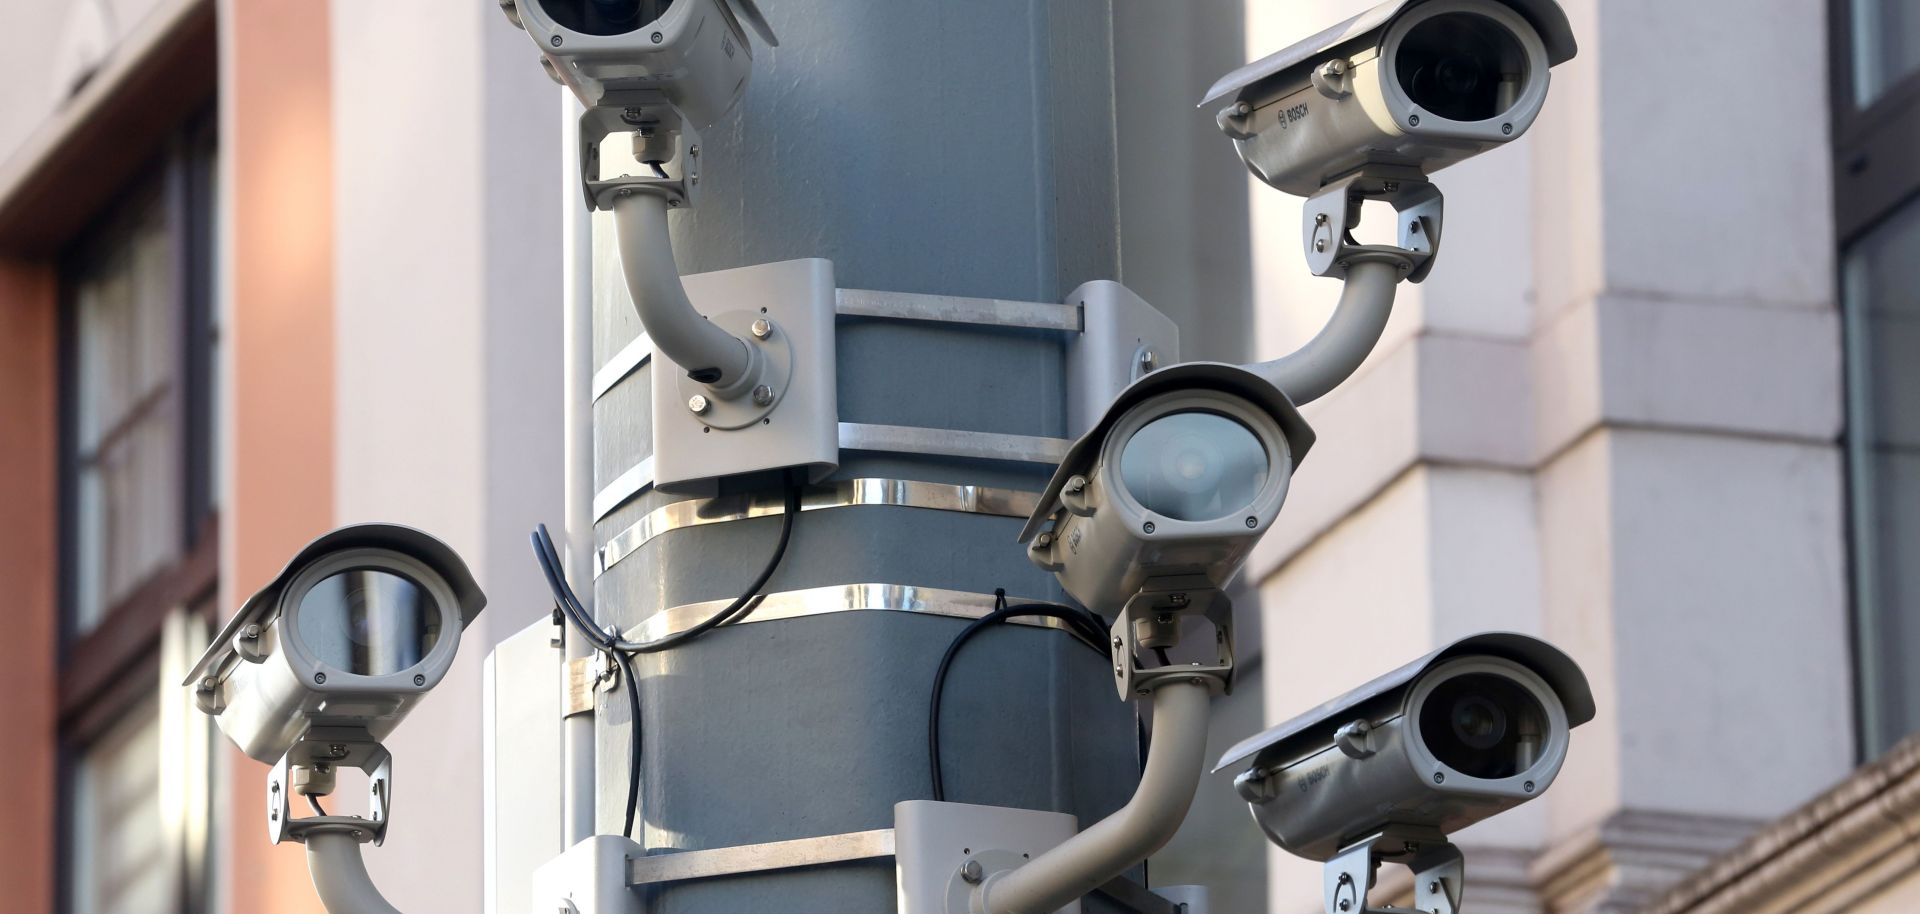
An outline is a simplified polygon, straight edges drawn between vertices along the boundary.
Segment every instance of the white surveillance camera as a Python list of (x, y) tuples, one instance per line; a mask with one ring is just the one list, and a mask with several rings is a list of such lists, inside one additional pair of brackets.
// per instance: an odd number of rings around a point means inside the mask
[(665, 102), (697, 131), (724, 117), (743, 94), (752, 69), (752, 50), (745, 28), (751, 28), (769, 45), (779, 44), (754, 0), (500, 0), (509, 18), (532, 36), (551, 75), (572, 89), (587, 108), (610, 107), (645, 111)]
[(1099, 423), (1070, 448), (1020, 537), (1035, 564), (1055, 573), (1067, 593), (1095, 611), (1114, 612), (1157, 581), (1177, 591), (1221, 588), (1233, 577), (1280, 511), (1294, 467), (1311, 445), (1314, 435), (1282, 392), (1243, 367), (1194, 361), (1148, 373), (1119, 396)]
[(392, 524), (362, 524), (328, 532), (301, 550), (274, 580), (246, 601), (190, 673), (184, 685), (194, 689), (197, 703), (250, 758), (271, 764), (283, 758), (313, 733), (324, 733), (326, 744), (376, 744), (390, 733), (425, 693), (436, 687), (451, 666), (464, 628), (478, 615), (487, 601), (463, 561), (446, 544), (418, 530)]
[[(1567, 756), (1571, 729), (1592, 719), (1596, 708), (1586, 678), (1572, 658), (1546, 642), (1514, 633), (1488, 633), (1465, 638), (1381, 677), (1298, 718), (1244, 741), (1227, 752), (1214, 771), (1243, 768), (1234, 785), (1269, 838), (1288, 852), (1315, 861), (1390, 856), (1412, 843), (1439, 852), (1450, 834), (1540, 796), (1552, 784)], [(1369, 882), (1342, 868), (1362, 893)]]
[(1550, 68), (1571, 59), (1578, 50), (1566, 15), (1554, 0), (1393, 0), (1223, 77), (1200, 105), (1218, 110), (1217, 121), (1251, 170), (1269, 185), (1299, 196), (1313, 196), (1321, 187), (1365, 168), (1402, 170), (1419, 177), (1516, 139), (1532, 124), (1547, 98)]

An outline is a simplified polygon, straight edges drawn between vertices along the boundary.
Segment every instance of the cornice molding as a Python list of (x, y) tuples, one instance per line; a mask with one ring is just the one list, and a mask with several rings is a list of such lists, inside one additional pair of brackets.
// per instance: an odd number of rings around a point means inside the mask
[(1640, 914), (1836, 914), (1897, 880), (1920, 872), (1920, 736), (1909, 739), (1819, 797), (1771, 825), (1642, 908)]

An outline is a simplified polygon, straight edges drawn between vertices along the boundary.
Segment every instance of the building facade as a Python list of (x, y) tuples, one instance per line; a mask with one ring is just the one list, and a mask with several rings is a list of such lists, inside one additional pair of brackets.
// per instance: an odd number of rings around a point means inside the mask
[[(1920, 243), (1920, 17), (1904, 0), (1566, 0), (1582, 54), (1555, 71), (1548, 109), (1526, 138), (1439, 174), (1449, 205), (1446, 251), (1430, 281), (1403, 289), (1385, 340), (1355, 380), (1305, 411), (1321, 437), (1240, 588), (1245, 677), (1219, 710), (1215, 750), (1458, 636), (1491, 628), (1537, 633), (1567, 648), (1592, 677), (1601, 716), (1576, 734), (1568, 769), (1544, 799), (1467, 832), (1470, 912), (1909, 910), (1920, 906), (1920, 860), (1907, 840), (1920, 702), (1920, 575), (1911, 561), (1920, 524), (1920, 296), (1903, 275)], [(481, 777), (480, 668), (485, 649), (551, 609), (523, 542), (529, 527), (561, 518), (562, 99), (491, 1), (468, 0), (7, 0), (0, 46), (0, 481), (10, 638), (0, 639), (0, 724), (20, 742), (0, 763), (0, 876), (13, 910), (74, 912), (315, 912), (301, 851), (264, 841), (262, 767), (230, 750), (175, 687), (215, 625), (312, 535), (355, 520), (396, 520), (435, 532), (466, 556), (491, 598), (451, 673), (395, 737), (402, 818), (368, 866), (403, 911), (481, 911), (487, 786)], [(1339, 289), (1303, 269), (1298, 202), (1251, 179), (1196, 101), (1216, 76), (1367, 6), (1360, 0), (1203, 0), (1175, 5), (1070, 0), (1099, 11), (1111, 38), (1102, 85), (1113, 156), (1074, 178), (1111, 212), (1115, 277), (1179, 321), (1185, 357), (1245, 360), (1283, 354), (1319, 328)], [(1154, 882), (1211, 884), (1219, 911), (1319, 909), (1319, 869), (1267, 847), (1222, 777), (1207, 780), (1188, 828), (1153, 863)], [(763, 0), (773, 24), (861, 12), (853, 2)], [(990, 12), (1042, 19), (1049, 0), (1004, 0)], [(955, 283), (996, 266), (954, 264)]]

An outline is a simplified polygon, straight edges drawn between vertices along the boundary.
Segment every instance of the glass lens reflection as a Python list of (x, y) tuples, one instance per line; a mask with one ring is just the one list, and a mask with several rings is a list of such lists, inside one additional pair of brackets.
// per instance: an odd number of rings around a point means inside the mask
[(1267, 454), (1259, 439), (1239, 422), (1211, 412), (1184, 412), (1165, 416), (1142, 427), (1126, 445), (1120, 460), (1121, 479), (1128, 492), (1147, 510), (1177, 520), (1204, 521), (1240, 512), (1252, 504), (1265, 483), (1269, 469)]
[(671, 7), (673, 0), (541, 0), (542, 7), (557, 25), (580, 34), (602, 36), (625, 34), (655, 21)]
[(301, 599), (298, 612), (300, 636), (305, 647), (318, 661), (333, 668), (360, 675), (377, 676), (398, 672), (418, 664), (432, 649), (440, 635), (439, 614), (429, 591), (410, 578), (386, 569), (358, 568), (337, 572), (317, 582)]
[(1526, 54), (1518, 39), (1504, 26), (1487, 17), (1466, 13), (1444, 13), (1414, 25), (1403, 39), (1394, 61), (1400, 85), (1412, 102), (1441, 117), (1460, 122), (1484, 121), (1500, 116), (1516, 103), (1528, 73)]
[(1421, 738), (1435, 758), (1443, 764), (1469, 777), (1492, 780), (1512, 777), (1530, 768), (1541, 754), (1548, 725), (1546, 711), (1532, 693), (1507, 677), (1475, 672), (1448, 680), (1429, 693), (1418, 714)]

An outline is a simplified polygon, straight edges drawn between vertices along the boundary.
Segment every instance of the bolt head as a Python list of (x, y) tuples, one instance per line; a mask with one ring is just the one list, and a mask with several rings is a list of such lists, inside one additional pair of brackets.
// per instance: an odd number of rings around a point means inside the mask
[(324, 684), (327, 680), (327, 675), (323, 672), (316, 672), (313, 677), (316, 684)]
[(758, 318), (753, 321), (751, 325), (751, 332), (754, 337), (763, 340), (769, 338), (772, 332), (772, 325), (766, 318)]
[(688, 409), (693, 413), (697, 415), (702, 415), (709, 411), (711, 404), (707, 397), (696, 394), (689, 398), (688, 403)]
[(416, 674), (413, 678), (414, 686), (419, 687), (425, 685), (425, 678), (423, 674)]
[(1257, 517), (1250, 516), (1245, 519), (1245, 523), (1248, 528), (1251, 529), (1257, 528), (1258, 524)]
[(241, 631), (241, 637), (245, 640), (256, 640), (262, 635), (262, 629), (260, 625), (256, 624), (247, 624)]
[(1150, 534), (1154, 533), (1156, 529), (1154, 522), (1148, 521), (1143, 524), (1143, 529), (1145, 533)]
[(555, 35), (550, 38), (550, 44), (554, 47), (560, 47), (564, 42), (563, 36)]
[(967, 860), (961, 870), (962, 879), (969, 884), (978, 884), (984, 879), (984, 870), (981, 864), (976, 860)]
[(774, 395), (770, 387), (766, 385), (757, 385), (752, 392), (752, 398), (755, 405), (764, 407), (771, 404), (774, 399)]
[(1142, 350), (1138, 357), (1138, 369), (1143, 374), (1153, 372), (1158, 367), (1158, 353), (1151, 349)]

